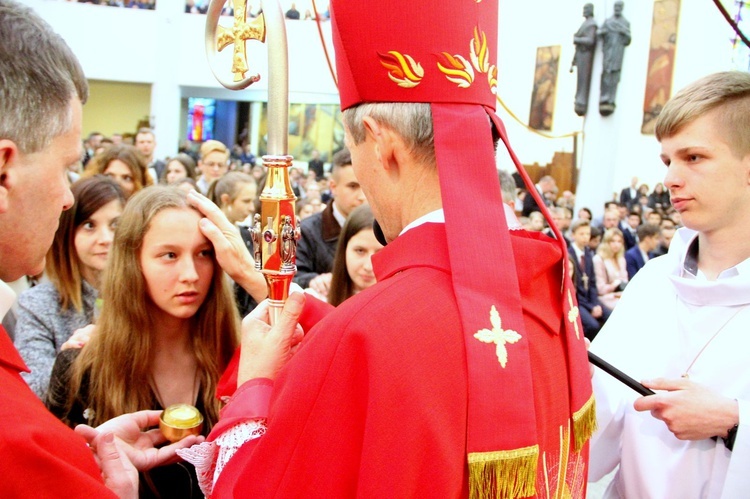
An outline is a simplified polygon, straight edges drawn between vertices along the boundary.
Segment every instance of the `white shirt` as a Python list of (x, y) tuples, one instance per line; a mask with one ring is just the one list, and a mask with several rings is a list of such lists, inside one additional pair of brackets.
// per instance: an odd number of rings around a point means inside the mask
[(335, 200), (334, 200), (332, 204), (332, 207), (333, 215), (335, 219), (338, 223), (341, 228), (345, 224), (346, 218), (340, 211), (337, 207)]

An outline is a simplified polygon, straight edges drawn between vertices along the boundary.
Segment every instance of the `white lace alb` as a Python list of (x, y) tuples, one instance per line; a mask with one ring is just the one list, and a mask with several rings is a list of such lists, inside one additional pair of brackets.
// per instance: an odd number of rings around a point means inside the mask
[(200, 487), (206, 497), (210, 497), (214, 486), (225, 466), (238, 450), (247, 442), (261, 437), (266, 431), (266, 419), (255, 419), (241, 422), (227, 430), (214, 441), (198, 444), (186, 449), (181, 449), (176, 452), (181, 458), (190, 463), (195, 467)]

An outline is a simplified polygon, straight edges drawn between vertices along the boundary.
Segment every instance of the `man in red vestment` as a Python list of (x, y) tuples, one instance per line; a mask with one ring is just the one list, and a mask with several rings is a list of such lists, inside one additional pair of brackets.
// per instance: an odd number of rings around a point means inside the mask
[[(564, 237), (554, 239), (507, 228), (496, 169), (493, 134), (508, 146), (504, 128), (494, 112), (496, 86), (497, 0), (443, 2), (383, 0), (373, 2), (332, 1), (333, 35), (346, 136), (355, 171), (388, 244), (372, 261), (378, 283), (333, 309), (296, 293), (290, 297), (280, 319), (272, 328), (266, 324), (267, 308), (262, 304), (244, 323), (236, 391), (225, 408), (220, 423), (190, 459), (214, 458), (202, 464), (203, 484), (217, 497), (585, 497), (587, 441), (593, 429), (594, 412), (583, 336), (567, 271)], [(205, 223), (206, 233), (218, 248), (221, 231)], [(508, 147), (531, 193), (537, 191)], [(195, 194), (191, 197), (211, 219), (211, 212)], [(298, 320), (307, 332), (300, 344)], [(387, 18), (370, 16), (372, 11), (388, 12)]]
[[(74, 203), (67, 176), (68, 167), (81, 161), (81, 112), (88, 93), (88, 85), (77, 59), (62, 39), (32, 11), (10, 0), (0, 0), (0, 176), (0, 320), (8, 313), (15, 297), (6, 283), (27, 275), (38, 275), (44, 268), (45, 256), (52, 242), (61, 212)], [(0, 487), (0, 498), (92, 497), (137, 497), (138, 478), (134, 466), (145, 470), (173, 458), (175, 448), (194, 442), (185, 442), (156, 450), (152, 446), (160, 441), (154, 432), (142, 433), (141, 429), (158, 423), (158, 411), (145, 411), (116, 418), (105, 424), (109, 432), (87, 428), (80, 430), (91, 443), (91, 450), (84, 441), (49, 412), (20, 376), (20, 371), (29, 371), (4, 330), (0, 325), (0, 465), (3, 472)], [(113, 435), (122, 438), (116, 447)], [(101, 470), (92, 454), (93, 449), (96, 453)]]

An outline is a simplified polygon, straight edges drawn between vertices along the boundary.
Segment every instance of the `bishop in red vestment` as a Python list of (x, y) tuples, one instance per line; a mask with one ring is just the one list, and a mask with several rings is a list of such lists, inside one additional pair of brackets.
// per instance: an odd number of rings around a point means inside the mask
[[(257, 320), (245, 320), (238, 387), (203, 450), (219, 454), (217, 466), (204, 468), (204, 478), (215, 497), (585, 497), (587, 448), (595, 417), (583, 336), (567, 271), (564, 237), (541, 238), (519, 230), (507, 230), (494, 158), (493, 137), (502, 139), (533, 194), (537, 191), (510, 149), (504, 127), (494, 112), (496, 86), (497, 0), (457, 0), (446, 2), (381, 0), (362, 2), (332, 1), (338, 79), (346, 132), (355, 171), (388, 244), (373, 260), (378, 283), (333, 309), (308, 298), (302, 321), (308, 333), (286, 365), (292, 343), (301, 298), (290, 297), (285, 318), (271, 328)], [(388, 16), (372, 17), (371, 12), (388, 12)]]

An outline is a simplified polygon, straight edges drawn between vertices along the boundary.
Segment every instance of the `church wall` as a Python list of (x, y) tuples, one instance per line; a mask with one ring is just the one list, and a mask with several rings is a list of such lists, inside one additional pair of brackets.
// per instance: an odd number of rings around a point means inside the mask
[[(576, 89), (575, 73), (569, 73), (570, 63), (574, 54), (573, 35), (584, 20), (581, 14), (584, 1), (577, 2), (500, 0), (499, 69), (499, 95), (522, 121), (527, 122), (533, 85), (533, 73), (536, 47), (561, 44), (554, 123), (551, 135), (561, 135), (580, 130), (584, 132), (578, 143), (578, 166), (581, 170), (578, 188), (579, 206), (587, 205), (597, 213), (605, 199), (629, 183), (631, 177), (636, 176), (651, 187), (662, 179), (665, 171), (659, 159), (660, 148), (653, 135), (641, 135), (641, 127), (654, 2), (626, 0), (623, 15), (631, 23), (632, 43), (625, 51), (621, 82), (618, 89), (617, 108), (613, 115), (603, 118), (598, 114), (599, 79), (601, 72), (601, 43), (597, 48), (594, 64), (588, 114), (584, 120), (573, 113), (573, 102)], [(709, 73), (733, 68), (731, 37), (733, 33), (712, 3), (682, 0), (675, 57), (672, 92)], [(572, 152), (572, 138), (550, 140), (540, 137), (517, 123), (501, 108), (498, 112), (506, 124), (514, 148), (523, 163), (550, 163), (554, 151)], [(594, 1), (595, 18), (599, 27), (612, 13), (613, 1)], [(498, 164), (513, 171), (501, 153)]]
[(83, 133), (85, 137), (94, 130), (109, 136), (115, 133), (130, 132), (135, 132), (140, 121), (148, 118), (150, 113), (151, 85), (145, 84), (95, 80), (90, 80), (89, 99), (84, 107), (85, 111), (83, 115)]

